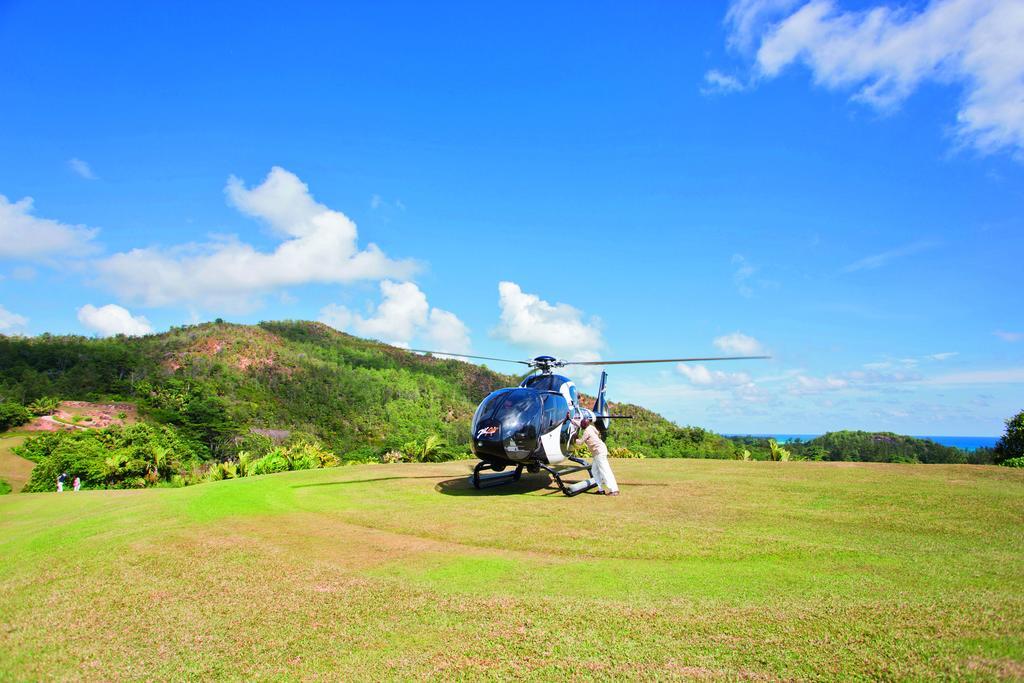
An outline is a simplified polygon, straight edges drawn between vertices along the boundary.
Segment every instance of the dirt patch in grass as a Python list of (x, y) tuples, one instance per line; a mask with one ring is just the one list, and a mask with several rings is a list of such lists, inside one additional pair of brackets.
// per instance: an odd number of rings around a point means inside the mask
[(8, 483), (14, 493), (20, 492), (31, 476), (31, 471), (35, 467), (35, 463), (16, 455), (12, 452), (13, 448), (22, 444), (27, 437), (23, 435), (6, 435), (0, 438), (0, 478)]

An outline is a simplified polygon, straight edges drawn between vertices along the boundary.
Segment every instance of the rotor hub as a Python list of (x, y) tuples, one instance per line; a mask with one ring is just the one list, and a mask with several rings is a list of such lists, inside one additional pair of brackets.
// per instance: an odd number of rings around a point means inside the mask
[(555, 368), (563, 367), (567, 364), (565, 360), (560, 360), (552, 356), (538, 356), (529, 361), (530, 366), (539, 370), (543, 373), (550, 373)]

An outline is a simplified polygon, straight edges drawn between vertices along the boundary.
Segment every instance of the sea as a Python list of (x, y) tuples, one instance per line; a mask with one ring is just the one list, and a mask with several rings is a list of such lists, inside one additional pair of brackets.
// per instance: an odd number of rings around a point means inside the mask
[[(993, 448), (1001, 437), (995, 436), (938, 436), (930, 435), (924, 436), (912, 435), (916, 438), (927, 439), (945, 446), (949, 446), (971, 451), (981, 448)], [(751, 436), (759, 438), (773, 438), (780, 444), (799, 439), (806, 442), (821, 435), (819, 434), (728, 434), (724, 436)]]

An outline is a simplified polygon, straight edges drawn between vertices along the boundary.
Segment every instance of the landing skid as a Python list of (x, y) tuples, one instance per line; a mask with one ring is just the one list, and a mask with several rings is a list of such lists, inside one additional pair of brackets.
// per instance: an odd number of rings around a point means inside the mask
[(491, 474), (480, 474), (486, 470), (494, 470), (493, 465), (484, 461), (480, 461), (473, 470), (472, 481), (474, 488), (478, 489), (488, 488), (520, 480), (525, 465), (517, 465), (514, 471), (496, 471)]
[[(577, 495), (597, 486), (597, 481), (592, 477), (591, 465), (581, 458), (573, 457), (568, 458), (579, 465), (556, 468), (540, 463), (540, 467), (549, 473), (554, 479), (563, 493), (569, 497)], [(588, 478), (579, 482), (564, 482), (561, 477), (563, 476), (582, 471), (587, 471)]]
[[(577, 495), (597, 486), (596, 480), (591, 476), (591, 465), (581, 458), (571, 457), (570, 460), (579, 464), (574, 466), (556, 468), (545, 464), (537, 463), (540, 467), (550, 474), (564, 494), (569, 497)], [(489, 488), (519, 480), (525, 467), (521, 464), (516, 466), (514, 471), (496, 471), (492, 474), (481, 474), (487, 470), (495, 470), (494, 466), (487, 462), (481, 460), (475, 467), (471, 478), (474, 488), (479, 489)], [(581, 471), (587, 471), (588, 479), (578, 482), (565, 482), (561, 477)]]

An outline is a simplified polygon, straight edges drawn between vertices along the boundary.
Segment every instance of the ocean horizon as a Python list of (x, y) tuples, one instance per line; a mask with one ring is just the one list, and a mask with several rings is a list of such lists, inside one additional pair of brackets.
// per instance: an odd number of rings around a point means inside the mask
[[(993, 448), (999, 440), (1000, 436), (960, 436), (910, 435), (914, 438), (930, 440), (945, 446), (949, 446), (971, 451), (981, 448)], [(727, 434), (723, 436), (748, 436), (758, 438), (774, 438), (778, 443), (783, 444), (795, 440), (808, 441), (822, 435), (820, 434)]]

